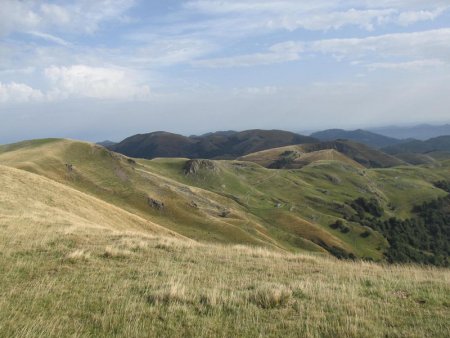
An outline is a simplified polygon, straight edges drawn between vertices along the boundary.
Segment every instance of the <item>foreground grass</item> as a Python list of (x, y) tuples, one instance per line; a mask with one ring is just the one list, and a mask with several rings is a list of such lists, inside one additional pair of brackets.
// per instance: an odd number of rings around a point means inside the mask
[(13, 246), (2, 241), (0, 248), (0, 336), (10, 337), (95, 336), (105, 337), (118, 336), (140, 337), (145, 336), (297, 336), (320, 337), (444, 337), (450, 335), (448, 320), (450, 313), (450, 271), (409, 266), (384, 266), (362, 262), (344, 262), (324, 257), (278, 253), (263, 249), (235, 246), (205, 245), (172, 238), (156, 237), (135, 233), (110, 232), (92, 229), (86, 232), (67, 233)]

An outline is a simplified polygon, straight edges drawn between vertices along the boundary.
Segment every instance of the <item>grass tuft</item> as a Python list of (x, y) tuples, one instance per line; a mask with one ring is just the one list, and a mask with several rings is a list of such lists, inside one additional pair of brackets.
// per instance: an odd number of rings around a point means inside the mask
[(187, 296), (185, 287), (182, 282), (173, 280), (169, 281), (162, 289), (152, 294), (147, 297), (148, 302), (152, 305), (158, 305), (162, 304), (166, 305), (177, 304), (182, 304), (190, 302), (190, 300)]
[(265, 285), (258, 288), (251, 294), (250, 299), (251, 302), (264, 309), (272, 309), (279, 308), (287, 306), (292, 297), (293, 294), (291, 289), (283, 285), (279, 284), (275, 284), (273, 285)]
[(107, 246), (105, 249), (103, 255), (102, 253), (102, 257), (106, 258), (121, 259), (127, 258), (133, 255), (133, 252), (125, 249), (121, 249), (111, 246)]
[(88, 252), (84, 249), (78, 249), (70, 253), (65, 258), (71, 261), (84, 261), (89, 260), (91, 256), (90, 252)]

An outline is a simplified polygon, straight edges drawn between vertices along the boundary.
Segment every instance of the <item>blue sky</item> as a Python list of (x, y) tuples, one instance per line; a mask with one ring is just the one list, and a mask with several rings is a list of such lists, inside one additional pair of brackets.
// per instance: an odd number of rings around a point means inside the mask
[(38, 1), (0, 0), (0, 143), (49, 136), (96, 140), (109, 139), (118, 140), (131, 134), (161, 130), (190, 134), (219, 130), (258, 128), (275, 128), (299, 131), (337, 127), (352, 128), (396, 124), (450, 122), (450, 4), (448, 0), (369, 0), (355, 1), (247, 0), (193, 1), (112, 0)]

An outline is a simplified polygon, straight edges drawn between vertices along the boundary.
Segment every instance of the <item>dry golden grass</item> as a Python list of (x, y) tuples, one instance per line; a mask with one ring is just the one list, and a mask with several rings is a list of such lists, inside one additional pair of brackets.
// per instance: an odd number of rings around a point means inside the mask
[(305, 146), (301, 145), (292, 145), (278, 148), (274, 148), (253, 153), (240, 157), (239, 160), (252, 162), (268, 168), (269, 166), (282, 158), (284, 153), (288, 152), (292, 152), (296, 154), (292, 163), (287, 167), (292, 168), (299, 168), (308, 164), (324, 161), (338, 161), (359, 169), (365, 169), (362, 165), (341, 153), (333, 149), (328, 149), (309, 152)]
[(22, 337), (51, 336), (124, 336), (129, 337), (168, 336), (203, 336), (208, 337), (253, 336), (358, 337), (448, 337), (449, 329), (447, 322), (450, 311), (450, 275), (449, 270), (411, 266), (386, 266), (365, 262), (345, 262), (318, 256), (302, 254), (286, 254), (258, 248), (185, 243), (184, 239), (171, 239), (155, 236), (142, 236), (138, 233), (92, 233), (86, 241), (79, 241), (79, 230), (69, 234), (61, 234), (51, 243), (33, 246), (26, 242), (14, 247), (3, 245), (0, 258), (2, 276), (0, 302), (0, 335)]
[(154, 223), (139, 217), (103, 201), (61, 184), (34, 174), (0, 165), (0, 216), (4, 227), (14, 227), (16, 231), (12, 240), (16, 240), (22, 236), (29, 236), (29, 232), (34, 232), (33, 227), (42, 226), (42, 230), (50, 236), (54, 235), (56, 231), (62, 233), (72, 233), (78, 228), (84, 231), (88, 229), (99, 231), (137, 231), (148, 235), (152, 234), (176, 236), (174, 233)]

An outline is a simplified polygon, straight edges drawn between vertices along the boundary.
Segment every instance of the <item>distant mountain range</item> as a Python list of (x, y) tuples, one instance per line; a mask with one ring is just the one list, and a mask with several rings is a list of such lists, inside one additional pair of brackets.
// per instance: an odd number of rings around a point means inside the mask
[[(392, 139), (361, 130), (353, 132), (333, 131), (336, 136), (347, 136), (347, 140), (333, 140), (321, 142), (319, 139), (279, 130), (249, 130), (240, 132), (231, 131), (210, 133), (199, 136), (192, 136), (188, 137), (177, 134), (162, 132), (134, 135), (116, 144), (105, 144), (109, 149), (128, 156), (149, 159), (165, 157), (219, 159), (239, 159), (257, 163), (270, 168), (299, 168), (312, 162), (320, 160), (339, 159), (345, 162), (369, 168), (378, 168), (398, 166), (407, 163), (402, 160), (366, 145), (349, 139), (365, 140), (379, 145), (386, 144), (397, 144), (402, 141)], [(331, 133), (323, 132), (330, 136)]]
[(114, 145), (118, 142), (114, 142), (109, 140), (104, 140), (106, 141), (98, 142), (97, 143), (97, 144), (105, 147), (109, 147)]
[(417, 140), (413, 140), (384, 148), (382, 150), (388, 153), (391, 154), (411, 153), (426, 154), (436, 152), (443, 152), (450, 151), (450, 135), (446, 136), (442, 136), (430, 139), (425, 141)]
[(133, 157), (152, 159), (158, 157), (178, 157), (197, 158), (220, 159), (233, 159), (243, 155), (262, 150), (296, 144), (313, 143), (319, 141), (315, 138), (279, 130), (246, 130), (248, 131), (237, 132), (231, 131), (210, 133), (199, 136), (191, 136), (187, 137), (182, 135), (165, 132), (155, 132), (147, 134), (140, 134), (132, 136), (116, 144), (106, 147), (112, 150)]
[[(288, 148), (284, 149), (289, 153), (287, 157), (272, 151), (263, 154), (265, 164), (269, 153), (273, 161), (266, 166), (296, 168), (314, 159), (340, 156), (337, 152), (366, 167), (387, 167), (410, 163), (415, 165), (420, 164), (435, 163), (435, 159), (450, 158), (450, 136), (440, 136), (425, 141), (416, 139), (400, 139), (361, 129), (351, 131), (340, 129), (332, 129), (316, 132), (306, 136), (291, 132), (279, 130), (261, 130), (257, 129), (243, 131), (220, 131), (198, 135), (187, 136), (161, 131), (131, 136), (118, 143), (110, 141), (105, 141), (98, 143), (113, 151), (132, 157), (150, 159), (161, 157), (195, 158), (214, 159), (232, 159), (243, 158), (247, 155), (252, 154), (249, 158), (256, 158), (255, 162), (261, 161), (258, 152), (286, 147), (302, 145), (299, 149), (294, 149), (295, 156), (290, 153)], [(411, 136), (415, 130), (421, 138), (426, 133), (446, 132), (450, 125), (438, 126), (423, 125), (410, 128), (403, 128), (403, 136)]]
[(321, 131), (313, 133), (309, 135), (322, 141), (331, 141), (341, 139), (351, 140), (376, 148), (381, 148), (400, 143), (402, 142), (402, 140), (378, 134), (368, 131), (360, 129), (351, 131), (340, 129), (328, 129), (330, 130)]
[(436, 125), (423, 124), (409, 127), (400, 127), (394, 126), (375, 128), (368, 128), (369, 131), (389, 137), (400, 139), (412, 139), (425, 140), (445, 135), (450, 135), (450, 124), (440, 125)]

